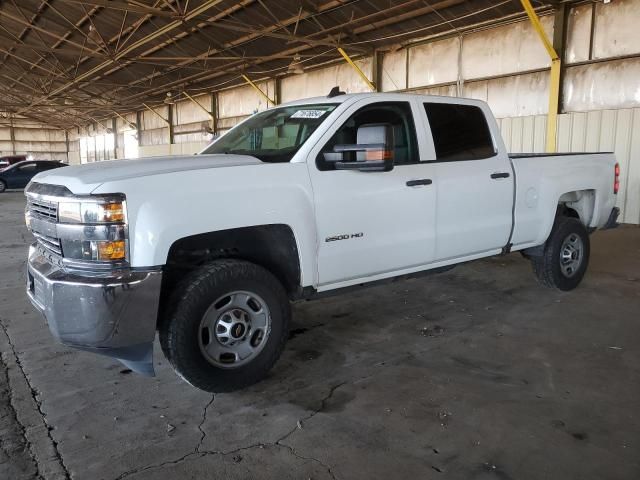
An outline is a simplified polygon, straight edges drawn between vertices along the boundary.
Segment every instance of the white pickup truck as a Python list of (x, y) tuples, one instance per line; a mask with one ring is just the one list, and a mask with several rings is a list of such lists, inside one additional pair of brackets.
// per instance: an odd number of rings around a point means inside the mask
[(111, 161), (52, 170), (36, 176), (27, 188), (26, 221), (37, 241), (29, 250), (27, 292), (34, 306), (43, 313), (54, 336), (67, 345), (115, 357), (138, 372), (153, 374), (152, 349), (157, 330), (163, 352), (180, 376), (199, 389), (218, 392), (244, 387), (263, 379), (282, 352), (288, 333), (291, 300), (310, 299), (322, 293), (443, 268), (471, 260), (520, 250), (531, 261), (537, 278), (545, 285), (563, 290), (574, 289), (584, 276), (589, 257), (589, 232), (615, 226), (619, 169), (612, 153), (508, 155), (489, 107), (483, 101), (396, 93), (344, 94), (334, 89), (329, 96), (293, 102), (253, 115), (194, 156)]

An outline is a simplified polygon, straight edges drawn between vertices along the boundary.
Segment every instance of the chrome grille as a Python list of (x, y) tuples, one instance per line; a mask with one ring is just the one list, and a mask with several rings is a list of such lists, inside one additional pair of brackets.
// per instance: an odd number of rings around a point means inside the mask
[(41, 199), (40, 198), (28, 197), (27, 204), (27, 214), (33, 219), (30, 226), (30, 230), (40, 245), (46, 249), (58, 255), (62, 255), (61, 241), (50, 234), (55, 233), (55, 223), (58, 217), (58, 203)]
[(37, 240), (39, 244), (40, 244), (47, 249), (59, 255), (62, 255), (62, 250), (60, 240), (56, 238), (52, 237), (33, 231), (31, 232)]
[(27, 211), (34, 216), (48, 219), (57, 220), (58, 204), (55, 202), (50, 202), (42, 200), (28, 199), (27, 206)]

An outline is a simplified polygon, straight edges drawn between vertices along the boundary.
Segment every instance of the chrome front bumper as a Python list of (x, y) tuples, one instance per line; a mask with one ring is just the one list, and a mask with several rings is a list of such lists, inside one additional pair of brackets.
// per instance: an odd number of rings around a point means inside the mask
[(70, 272), (57, 263), (56, 259), (34, 243), (29, 249), (27, 284), (27, 294), (32, 303), (44, 316), (53, 335), (66, 345), (116, 358), (133, 370), (148, 375), (154, 375), (152, 357), (161, 287), (162, 273), (161, 269), (147, 270), (124, 269), (107, 272)]

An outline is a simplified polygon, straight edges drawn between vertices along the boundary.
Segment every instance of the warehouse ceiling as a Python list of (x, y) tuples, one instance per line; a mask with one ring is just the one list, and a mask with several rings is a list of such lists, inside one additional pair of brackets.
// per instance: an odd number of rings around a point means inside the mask
[[(169, 91), (175, 100), (184, 91), (193, 94), (212, 91), (244, 83), (243, 74), (254, 80), (284, 75), (340, 59), (338, 45), (353, 56), (369, 55), (377, 49), (392, 49), (417, 38), (457, 32), (523, 16), (520, 0), (280, 0), (165, 0), (149, 1), (97, 0), (0, 0), (0, 115), (31, 119), (62, 128), (81, 126), (116, 115), (163, 103)], [(550, 2), (534, 2), (534, 6), (545, 8)]]

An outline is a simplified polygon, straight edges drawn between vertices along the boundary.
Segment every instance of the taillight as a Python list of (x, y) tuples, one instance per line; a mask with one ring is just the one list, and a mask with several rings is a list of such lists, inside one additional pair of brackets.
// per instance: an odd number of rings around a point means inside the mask
[(620, 172), (620, 167), (618, 163), (616, 163), (615, 166), (614, 170), (615, 174), (614, 179), (614, 194), (617, 194), (619, 190), (619, 186), (620, 184), (619, 180)]

